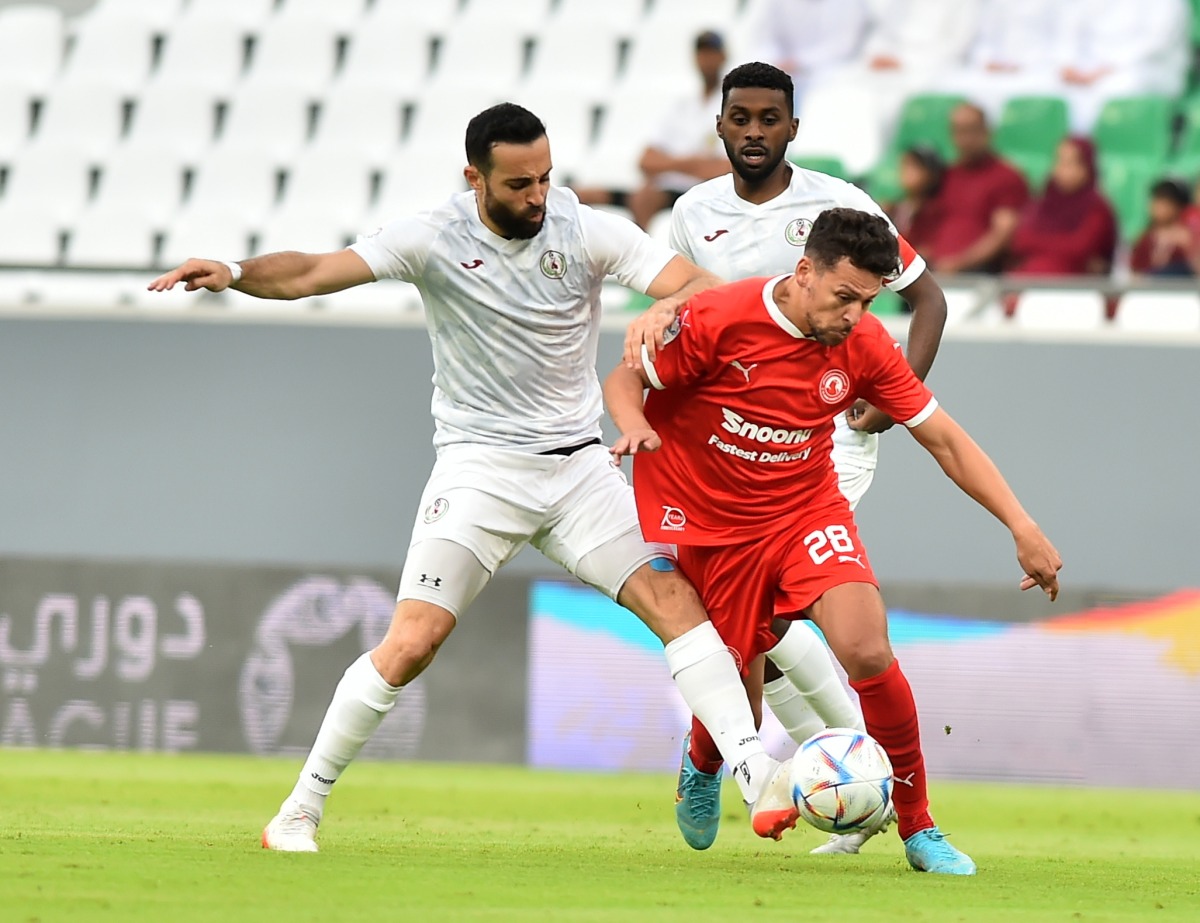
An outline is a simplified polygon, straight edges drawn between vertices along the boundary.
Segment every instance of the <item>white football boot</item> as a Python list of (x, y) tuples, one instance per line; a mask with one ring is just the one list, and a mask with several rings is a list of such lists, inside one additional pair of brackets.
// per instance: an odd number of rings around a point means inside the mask
[(894, 805), (889, 805), (888, 810), (878, 824), (864, 830), (845, 834), (832, 833), (827, 842), (811, 850), (811, 854), (858, 854), (863, 845), (872, 837), (887, 830), (895, 820), (896, 816)]
[(263, 848), (288, 852), (318, 852), (318, 847), (315, 841), (319, 818), (314, 812), (294, 802), (287, 802), (281, 807), (280, 811), (263, 830), (261, 840)]
[(791, 769), (791, 759), (781, 763), (777, 763), (773, 772), (764, 784), (756, 801), (750, 807), (751, 821), (755, 833), (761, 837), (781, 840), (784, 831), (794, 828), (799, 817), (799, 812), (792, 798), (790, 777)]

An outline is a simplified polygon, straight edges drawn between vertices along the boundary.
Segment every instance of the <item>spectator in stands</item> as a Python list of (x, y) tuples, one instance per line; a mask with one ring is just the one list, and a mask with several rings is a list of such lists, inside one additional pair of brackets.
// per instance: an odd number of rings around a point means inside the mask
[(1044, 0), (982, 0), (977, 33), (967, 56), (965, 66), (947, 79), (947, 87), (981, 105), (992, 120), (998, 119), (1008, 98), (1021, 95), (1041, 95), (1054, 83), (1057, 57), (1056, 39), (1062, 14), (1062, 5)]
[(1114, 98), (1149, 94), (1176, 96), (1182, 92), (1190, 57), (1189, 0), (1073, 0), (1055, 4), (1062, 21), (1055, 43), (1060, 53), (1059, 82), (1056, 92), (1066, 97), (1070, 106), (1072, 131), (1089, 135), (1105, 103)]
[(794, 82), (796, 111), (800, 113), (803, 95), (812, 82), (827, 76), (853, 60), (860, 51), (869, 22), (868, 0), (762, 0), (755, 20), (751, 59), (770, 63), (789, 73)]
[(1095, 147), (1088, 139), (1072, 137), (1061, 141), (1044, 193), (1023, 210), (1009, 249), (1008, 267), (1012, 273), (1047, 275), (1106, 274), (1110, 271), (1118, 236), (1116, 220), (1112, 207), (1097, 190)]
[(721, 107), (721, 86), (726, 58), (723, 38), (717, 32), (705, 31), (695, 39), (695, 62), (701, 81), (701, 92), (678, 99), (664, 112), (658, 123), (658, 130), (641, 156), (639, 167), (645, 178), (644, 184), (634, 191), (587, 188), (575, 188), (580, 201), (587, 205), (610, 204), (628, 208), (634, 221), (645, 230), (658, 211), (670, 208), (682, 193), (699, 182), (728, 173), (731, 167), (715, 130), (715, 123)]
[(984, 112), (975, 104), (963, 103), (953, 109), (950, 118), (951, 136), (957, 155), (955, 163), (947, 169), (938, 192), (916, 218), (907, 238), (933, 268), (943, 273), (996, 271), (1016, 228), (1020, 213), (1028, 200), (1028, 190), (1023, 176), (993, 151), (990, 132)]
[(899, 183), (904, 197), (890, 204), (885, 209), (901, 236), (908, 238), (924, 210), (937, 193), (942, 181), (946, 166), (941, 156), (935, 148), (922, 145), (909, 148), (902, 153), (899, 164)]
[(1136, 274), (1161, 276), (1200, 276), (1200, 222), (1192, 204), (1191, 192), (1185, 182), (1174, 179), (1162, 179), (1152, 186), (1149, 207), (1150, 218), (1148, 226), (1136, 243), (1131, 254), (1130, 268)]

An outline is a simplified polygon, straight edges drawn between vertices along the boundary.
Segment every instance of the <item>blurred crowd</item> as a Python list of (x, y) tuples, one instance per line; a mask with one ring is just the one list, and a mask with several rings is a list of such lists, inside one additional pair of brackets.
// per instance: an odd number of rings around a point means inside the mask
[[(1182, 98), (1193, 75), (1192, 6), (1186, 0), (761, 0), (742, 59), (770, 62), (791, 72), (797, 88), (797, 113), (802, 123), (828, 99), (853, 137), (875, 144), (879, 159), (893, 154), (898, 162), (893, 182), (876, 185), (869, 172), (850, 170), (843, 175), (868, 187), (902, 232), (940, 274), (1008, 272), (1029, 275), (1108, 274), (1115, 269), (1145, 275), (1190, 276), (1200, 272), (1200, 211), (1192, 178), (1157, 174), (1141, 185), (1138, 214), (1148, 218), (1139, 233), (1122, 221), (1102, 189), (1100, 155), (1091, 138), (1107, 102), (1147, 96)], [(721, 32), (708, 31), (695, 38), (697, 89), (691, 96), (670, 102), (639, 163), (645, 186), (632, 190), (580, 189), (585, 202), (625, 205), (644, 228), (690, 186), (730, 169), (712, 127), (720, 105), (720, 76), (729, 64)], [(1047, 145), (1043, 170), (1008, 161), (993, 145), (993, 128), (1010, 99), (1052, 97), (1064, 110), (1061, 139)], [(931, 93), (963, 99), (943, 114), (945, 144), (895, 144), (905, 101)], [(870, 99), (871, 105), (837, 109), (842, 99)], [(807, 166), (813, 158), (793, 158)]]

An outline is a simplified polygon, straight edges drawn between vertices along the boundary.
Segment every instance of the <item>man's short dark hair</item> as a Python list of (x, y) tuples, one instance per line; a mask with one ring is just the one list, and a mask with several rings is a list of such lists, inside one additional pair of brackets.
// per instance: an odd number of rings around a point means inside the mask
[(759, 61), (736, 66), (725, 76), (722, 85), (722, 113), (726, 108), (730, 91), (739, 88), (759, 88), (783, 91), (789, 118), (793, 115), (794, 87), (792, 79), (785, 71), (771, 65)]
[(851, 208), (833, 208), (821, 212), (810, 231), (804, 253), (821, 272), (834, 268), (842, 258), (847, 258), (857, 268), (882, 277), (893, 275), (899, 267), (899, 245), (886, 220), (878, 215)]
[(468, 163), (486, 175), (493, 166), (492, 149), (497, 143), (530, 144), (546, 135), (546, 128), (539, 118), (528, 110), (518, 105), (506, 102), (491, 107), (481, 112), (471, 119), (467, 127), (465, 138), (465, 149)]
[(1155, 182), (1151, 188), (1151, 197), (1165, 199), (1182, 208), (1192, 204), (1192, 195), (1191, 190), (1186, 182), (1174, 177), (1166, 177)]

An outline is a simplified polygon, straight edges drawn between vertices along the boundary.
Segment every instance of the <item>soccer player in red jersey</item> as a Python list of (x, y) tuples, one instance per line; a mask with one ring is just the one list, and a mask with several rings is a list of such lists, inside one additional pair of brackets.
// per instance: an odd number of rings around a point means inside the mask
[[(614, 456), (634, 455), (634, 484), (644, 536), (679, 545), (679, 565), (697, 588), (721, 637), (739, 656), (751, 701), (759, 709), (762, 694), (750, 665), (775, 643), (782, 620), (809, 619), (819, 626), (858, 694), (867, 729), (885, 748), (902, 783), (894, 789), (899, 828), (911, 866), (921, 871), (973, 875), (975, 863), (947, 842), (930, 815), (914, 698), (889, 645), (884, 603), (830, 458), (833, 417), (862, 397), (907, 426), (956, 484), (1010, 529), (1024, 574), (1021, 589), (1039, 586), (1053, 599), (1058, 595), (1059, 554), (1020, 504), (990, 459), (947, 414), (905, 361), (898, 344), (867, 309), (899, 258), (897, 240), (882, 217), (853, 209), (836, 208), (821, 213), (812, 229), (805, 254), (792, 274), (744, 280), (696, 295), (687, 303), (654, 360), (644, 354), (640, 370), (618, 365), (605, 382), (605, 399), (622, 436), (611, 449)], [(694, 721), (690, 757), (709, 771), (721, 760), (704, 726)]]

